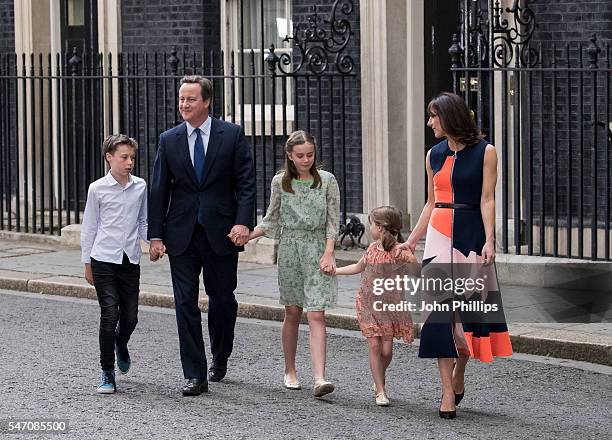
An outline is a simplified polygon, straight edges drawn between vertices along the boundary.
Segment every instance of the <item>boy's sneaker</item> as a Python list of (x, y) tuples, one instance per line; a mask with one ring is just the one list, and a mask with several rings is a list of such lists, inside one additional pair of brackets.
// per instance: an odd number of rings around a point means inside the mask
[(127, 346), (121, 347), (117, 344), (115, 344), (116, 360), (117, 366), (121, 374), (126, 374), (129, 370), (131, 365), (131, 361), (129, 353)]
[(100, 377), (100, 382), (97, 388), (97, 393), (104, 394), (110, 394), (115, 393), (116, 389), (115, 379), (115, 375), (114, 370), (102, 370)]

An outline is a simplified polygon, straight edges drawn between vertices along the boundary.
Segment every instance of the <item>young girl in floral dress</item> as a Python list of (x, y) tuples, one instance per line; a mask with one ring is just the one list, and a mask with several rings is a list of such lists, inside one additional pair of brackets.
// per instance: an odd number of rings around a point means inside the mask
[(407, 276), (412, 273), (410, 263), (416, 263), (416, 259), (409, 249), (398, 251), (397, 246), (403, 241), (400, 231), (402, 223), (401, 212), (394, 207), (384, 206), (375, 209), (370, 213), (369, 218), (371, 236), (375, 240), (368, 248), (360, 260), (355, 264), (336, 269), (336, 275), (349, 275), (362, 273), (361, 287), (356, 298), (356, 306), (357, 316), (362, 333), (367, 339), (369, 351), (369, 362), (374, 384), (377, 406), (389, 406), (389, 401), (385, 384), (385, 373), (392, 359), (393, 338), (401, 339), (410, 344), (413, 340), (413, 324), (408, 310), (396, 311), (389, 307), (404, 304), (405, 296), (401, 286), (381, 290), (384, 280)]
[(339, 190), (334, 174), (317, 169), (315, 138), (307, 132), (299, 130), (290, 135), (285, 146), (286, 153), (284, 171), (272, 178), (270, 202), (266, 215), (250, 236), (249, 240), (263, 236), (279, 239), (277, 260), (280, 301), (285, 307), (285, 316), (282, 328), (282, 343), (285, 360), (284, 386), (289, 389), (300, 389), (295, 364), (299, 325), (304, 307), (307, 312), (310, 334), (310, 348), (314, 380), (314, 396), (320, 397), (334, 391), (335, 385), (325, 379), (326, 339), (325, 310), (336, 304), (337, 286), (335, 277), (329, 276), (335, 272), (334, 247), (339, 225)]

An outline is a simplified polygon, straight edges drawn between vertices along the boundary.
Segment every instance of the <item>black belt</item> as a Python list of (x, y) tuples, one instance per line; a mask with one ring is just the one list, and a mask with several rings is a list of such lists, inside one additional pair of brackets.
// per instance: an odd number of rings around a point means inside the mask
[(444, 208), (462, 210), (478, 210), (480, 206), (479, 204), (475, 204), (453, 203), (446, 203), (436, 202), (435, 204), (435, 208)]

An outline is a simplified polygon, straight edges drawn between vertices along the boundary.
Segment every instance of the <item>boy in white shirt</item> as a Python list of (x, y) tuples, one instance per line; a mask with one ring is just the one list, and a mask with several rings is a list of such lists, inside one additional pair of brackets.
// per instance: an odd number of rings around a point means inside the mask
[(90, 184), (81, 230), (82, 261), (85, 265), (85, 279), (95, 287), (101, 311), (99, 332), (100, 360), (102, 371), (97, 393), (110, 394), (116, 392), (115, 375), (115, 352), (117, 356), (117, 366), (122, 373), (127, 373), (132, 362), (126, 345), (137, 323), (141, 249), (140, 239), (147, 240), (147, 189), (145, 180), (132, 175), (138, 145), (135, 140), (122, 134), (106, 137), (102, 146), (102, 153), (110, 168), (108, 174)]

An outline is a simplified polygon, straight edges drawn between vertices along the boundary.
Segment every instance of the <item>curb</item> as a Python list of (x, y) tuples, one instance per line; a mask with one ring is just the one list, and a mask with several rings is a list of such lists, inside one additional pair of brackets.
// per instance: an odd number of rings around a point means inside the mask
[(549, 357), (569, 359), (588, 362), (603, 365), (612, 366), (612, 346), (582, 342), (577, 342), (554, 339), (531, 337), (527, 335), (519, 336), (510, 335), (512, 345), (515, 352), (531, 354)]
[[(509, 335), (515, 352), (575, 360), (589, 362), (603, 365), (612, 366), (612, 346), (600, 344), (584, 343), (548, 338), (541, 338), (525, 335)], [(75, 284), (46, 281), (39, 279), (30, 280), (5, 277), (0, 277), (0, 289), (20, 291), (50, 295), (83, 298), (97, 300), (94, 287)], [(284, 308), (280, 306), (265, 305), (250, 303), (239, 303), (238, 310), (238, 317), (265, 320), (282, 321), (284, 317)], [(143, 305), (168, 308), (174, 308), (174, 298), (170, 295), (141, 291), (138, 304)], [(338, 313), (327, 313), (326, 318), (327, 326), (347, 330), (360, 330), (356, 317)], [(208, 312), (208, 302), (206, 298), (202, 298), (198, 301), (202, 312)], [(420, 327), (415, 323), (414, 334), (418, 339)], [(305, 314), (302, 318), (303, 323), (307, 323)]]

